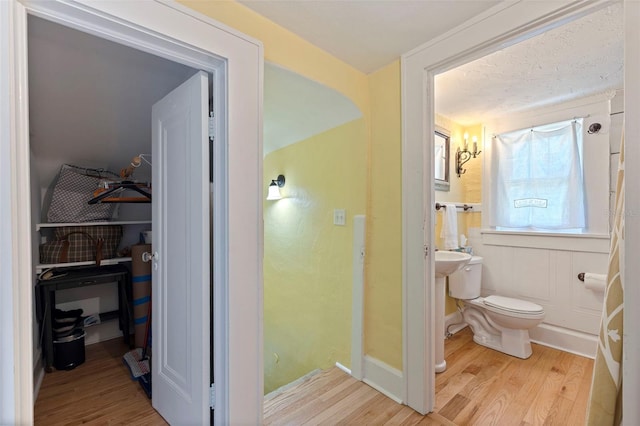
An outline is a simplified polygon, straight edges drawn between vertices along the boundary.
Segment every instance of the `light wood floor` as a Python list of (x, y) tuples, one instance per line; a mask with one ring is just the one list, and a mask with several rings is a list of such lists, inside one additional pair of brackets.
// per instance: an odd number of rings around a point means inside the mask
[[(322, 372), (265, 401), (265, 424), (356, 425), (574, 425), (584, 425), (593, 365), (592, 360), (534, 344), (532, 358), (522, 360), (493, 351), (473, 343), (471, 333), (464, 330), (445, 342), (445, 351), (448, 369), (436, 377), (436, 405), (435, 412), (423, 417), (411, 409), (395, 402), (336, 368)], [(167, 425), (152, 408), (150, 402), (138, 384), (128, 379), (128, 371), (120, 359), (127, 349), (119, 338), (87, 347), (87, 361), (76, 369), (46, 374), (35, 407), (35, 425), (107, 424)]]
[(329, 424), (380, 425), (584, 425), (593, 365), (592, 360), (534, 344), (533, 355), (525, 361), (473, 344), (471, 332), (465, 329), (446, 342), (445, 351), (448, 367), (446, 371), (436, 376), (436, 406), (434, 412), (424, 417), (406, 406), (400, 405), (336, 368), (318, 374), (265, 402), (265, 425), (312, 425)]
[(151, 403), (137, 381), (131, 381), (127, 367), (122, 363), (122, 356), (129, 350), (121, 338), (86, 346), (86, 362), (70, 371), (55, 371), (46, 374), (39, 392), (34, 411), (34, 424), (39, 425), (75, 425), (79, 424), (98, 425), (168, 425), (152, 407)]

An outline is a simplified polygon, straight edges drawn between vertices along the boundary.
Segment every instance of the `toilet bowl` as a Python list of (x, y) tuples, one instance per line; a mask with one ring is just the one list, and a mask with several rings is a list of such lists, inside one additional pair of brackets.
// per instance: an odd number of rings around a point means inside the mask
[(532, 350), (528, 330), (540, 324), (545, 316), (544, 309), (539, 305), (528, 301), (496, 295), (480, 297), (481, 290), (482, 258), (478, 256), (473, 256), (469, 263), (462, 269), (449, 276), (449, 296), (462, 300), (464, 307), (462, 313), (464, 321), (469, 325), (473, 332), (475, 342), (482, 345), (510, 355), (525, 359), (532, 355)]

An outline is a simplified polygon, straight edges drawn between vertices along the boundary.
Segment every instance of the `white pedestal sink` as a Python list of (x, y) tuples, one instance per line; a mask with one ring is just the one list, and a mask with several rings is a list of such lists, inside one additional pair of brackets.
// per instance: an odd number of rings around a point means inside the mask
[(435, 284), (435, 359), (436, 363), (435, 368), (436, 373), (440, 373), (446, 371), (446, 362), (444, 358), (444, 349), (445, 329), (444, 325), (445, 309), (445, 277), (462, 268), (470, 261), (471, 257), (468, 253), (445, 251), (435, 251), (435, 275), (436, 279)]

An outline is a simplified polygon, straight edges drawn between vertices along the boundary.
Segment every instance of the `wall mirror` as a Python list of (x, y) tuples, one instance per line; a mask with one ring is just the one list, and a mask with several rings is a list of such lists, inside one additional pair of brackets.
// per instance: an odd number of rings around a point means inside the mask
[(449, 175), (450, 177), (449, 169), (450, 137), (446, 132), (441, 129), (434, 132), (434, 174), (435, 190), (442, 191), (449, 191), (450, 186)]

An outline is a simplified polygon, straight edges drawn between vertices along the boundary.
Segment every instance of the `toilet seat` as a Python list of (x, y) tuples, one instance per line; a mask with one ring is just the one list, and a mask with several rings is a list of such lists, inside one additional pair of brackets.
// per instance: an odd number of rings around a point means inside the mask
[(512, 316), (534, 318), (544, 316), (545, 313), (543, 308), (539, 305), (528, 301), (501, 296), (495, 295), (484, 297), (483, 302), (485, 308), (496, 313)]

